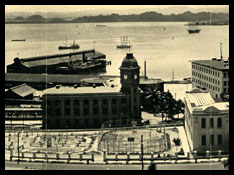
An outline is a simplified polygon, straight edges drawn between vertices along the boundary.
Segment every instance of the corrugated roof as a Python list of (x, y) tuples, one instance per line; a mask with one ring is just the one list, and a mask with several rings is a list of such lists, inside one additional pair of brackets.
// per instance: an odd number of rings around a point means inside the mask
[(18, 95), (22, 97), (25, 97), (31, 94), (32, 94), (37, 91), (37, 90), (31, 87), (26, 84), (23, 84), (10, 88), (11, 91)]
[(217, 110), (221, 111), (225, 111), (229, 110), (229, 103), (227, 102), (220, 102), (216, 103), (209, 92), (203, 91), (199, 89), (195, 88), (192, 91), (188, 92), (186, 92), (186, 96), (185, 99), (188, 105), (190, 112), (194, 112), (194, 111), (198, 112), (202, 112), (206, 110), (211, 107), (215, 108)]
[(213, 68), (220, 70), (229, 70), (229, 61), (222, 59), (216, 59), (214, 60), (193, 60), (190, 62), (195, 63), (201, 65), (202, 65)]
[(202, 90), (197, 88), (193, 88), (190, 92), (186, 92), (186, 97), (187, 101), (191, 104), (192, 107), (198, 107), (208, 105), (216, 103), (215, 102), (209, 92), (205, 91)]

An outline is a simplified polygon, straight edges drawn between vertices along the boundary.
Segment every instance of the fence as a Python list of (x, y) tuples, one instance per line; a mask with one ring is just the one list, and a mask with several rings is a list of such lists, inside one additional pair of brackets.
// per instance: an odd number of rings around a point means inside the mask
[(90, 161), (94, 162), (94, 154), (73, 154), (69, 153), (60, 155), (59, 153), (39, 153), (23, 152), (19, 153), (19, 157), (17, 152), (15, 155), (14, 153), (11, 149), (10, 151), (10, 161), (16, 160), (17, 161), (27, 161), (27, 160), (31, 162), (32, 161), (36, 161), (51, 162), (53, 161), (57, 162), (66, 161), (66, 163), (71, 163), (71, 161), (78, 161), (78, 163), (84, 161), (88, 164), (90, 163)]
[(130, 161), (143, 161), (150, 161), (151, 163), (155, 161), (165, 161), (170, 160), (170, 161), (174, 160), (176, 164), (178, 160), (194, 160), (196, 164), (199, 158), (200, 159), (204, 159), (202, 160), (208, 159), (208, 160), (212, 158), (218, 158), (219, 163), (223, 157), (224, 158), (228, 157), (228, 155), (224, 155), (220, 154), (223, 152), (219, 151), (218, 150), (218, 155), (214, 156), (209, 155), (209, 151), (206, 152), (206, 156), (197, 156), (197, 152), (195, 151), (193, 152), (188, 152), (186, 157), (186, 155), (181, 156), (177, 154), (173, 155), (168, 154), (164, 153), (156, 153), (156, 154), (152, 152), (150, 153), (144, 153), (143, 155), (140, 153), (130, 153), (124, 154), (118, 153), (112, 154), (108, 154), (105, 152), (104, 151), (103, 158), (104, 162), (107, 164), (114, 161), (115, 162), (126, 162), (126, 164), (129, 164)]

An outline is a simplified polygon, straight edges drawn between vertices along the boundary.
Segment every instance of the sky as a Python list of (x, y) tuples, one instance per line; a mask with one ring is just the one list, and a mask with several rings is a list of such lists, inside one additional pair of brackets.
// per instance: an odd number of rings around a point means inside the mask
[[(92, 10), (106, 10), (111, 9), (112, 11), (117, 10), (125, 10), (123, 9), (130, 10), (134, 10), (137, 8), (150, 9), (154, 8), (157, 9), (161, 9), (171, 7), (173, 7), (173, 5), (6, 5), (5, 8), (5, 12), (9, 13), (10, 12), (68, 12), (68, 8), (70, 13), (71, 12), (83, 11)], [(186, 6), (194, 8), (218, 8), (227, 7), (227, 5), (186, 5)]]

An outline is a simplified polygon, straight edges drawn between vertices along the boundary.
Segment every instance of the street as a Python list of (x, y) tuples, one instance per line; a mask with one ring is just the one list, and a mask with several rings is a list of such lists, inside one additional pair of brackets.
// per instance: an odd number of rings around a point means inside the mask
[[(90, 165), (84, 164), (69, 164), (49, 163), (50, 164), (42, 163), (38, 163), (20, 162), (17, 166), (17, 162), (13, 162), (5, 161), (5, 170), (27, 170), (25, 169), (31, 170), (35, 169), (36, 170), (141, 170), (141, 165), (106, 165), (100, 164), (102, 165), (92, 164), (88, 164)], [(196, 164), (193, 163), (189, 164), (159, 164), (156, 166), (158, 171), (159, 170), (224, 170), (222, 163), (202, 163)], [(144, 169), (147, 170), (149, 166), (150, 165), (144, 165)]]

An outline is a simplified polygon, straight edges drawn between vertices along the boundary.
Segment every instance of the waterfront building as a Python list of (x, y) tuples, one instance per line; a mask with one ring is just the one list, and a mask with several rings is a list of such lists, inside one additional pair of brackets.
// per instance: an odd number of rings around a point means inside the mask
[(185, 129), (187, 136), (189, 145), (192, 151), (196, 151), (200, 153), (208, 151), (216, 152), (220, 150), (229, 152), (229, 102), (215, 102), (214, 100), (208, 91), (204, 91), (195, 87), (194, 89), (189, 92), (186, 92), (185, 101)]
[(42, 98), (43, 120), (43, 127), (46, 128), (100, 128), (104, 122), (112, 120), (129, 119), (140, 121), (141, 117), (139, 91), (139, 72), (140, 68), (137, 62), (132, 53), (128, 53), (124, 59), (120, 68), (120, 84), (114, 82), (109, 86), (98, 86), (94, 85), (93, 87), (79, 87), (75, 85), (71, 87), (65, 86), (58, 86), (51, 88), (45, 90)]
[(106, 56), (103, 54), (93, 49), (91, 50), (86, 50), (82, 51), (63, 54), (58, 54), (42, 56), (25, 58), (21, 58), (21, 59), (17, 57), (14, 59), (14, 63), (7, 65), (7, 73), (45, 73), (52, 74), (65, 73), (69, 74), (86, 73), (90, 72), (92, 70), (97, 73), (100, 69), (96, 69), (101, 67), (101, 72), (105, 72), (106, 64)]
[(216, 58), (212, 58), (212, 60), (195, 60), (191, 61), (192, 65), (192, 86), (200, 88), (209, 90), (213, 98), (222, 98), (226, 95), (229, 94), (229, 57), (228, 60), (225, 60), (221, 57), (220, 59)]

